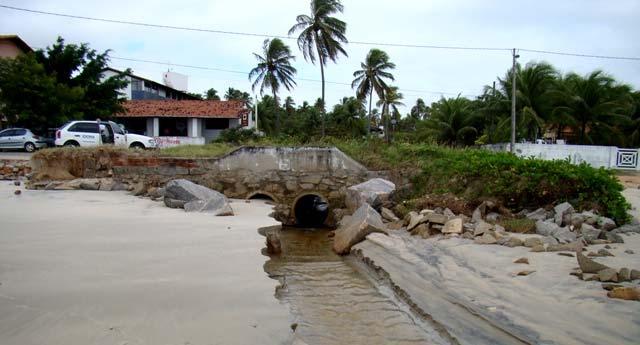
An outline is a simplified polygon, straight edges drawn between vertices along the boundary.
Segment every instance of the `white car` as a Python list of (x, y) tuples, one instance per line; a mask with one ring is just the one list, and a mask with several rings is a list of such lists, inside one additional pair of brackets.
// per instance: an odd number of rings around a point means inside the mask
[(146, 136), (128, 133), (116, 123), (111, 121), (73, 121), (66, 124), (56, 131), (55, 146), (88, 147), (109, 144), (119, 146), (142, 149), (151, 148), (156, 148), (156, 143), (154, 139)]

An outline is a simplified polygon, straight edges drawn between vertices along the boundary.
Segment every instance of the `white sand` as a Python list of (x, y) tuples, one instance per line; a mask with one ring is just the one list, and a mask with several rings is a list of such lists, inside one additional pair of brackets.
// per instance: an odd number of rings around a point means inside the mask
[(53, 191), (24, 191), (21, 196), (13, 196), (15, 186), (2, 180), (0, 189), (0, 345), (57, 344), (279, 344), (289, 337), (289, 313), (274, 297), (275, 280), (268, 278), (262, 267), (267, 258), (259, 254), (265, 240), (256, 231), (258, 227), (277, 224), (268, 215), (271, 207), (259, 202), (234, 202), (235, 217), (215, 217), (204, 214), (187, 214), (183, 211), (169, 209), (160, 203), (127, 195), (123, 192)]
[[(560, 256), (555, 253), (530, 253), (526, 247), (511, 248), (495, 245), (477, 245), (468, 240), (458, 239), (440, 240), (415, 238), (400, 230), (389, 235), (369, 234), (368, 240), (356, 246), (390, 274), (393, 281), (406, 291), (417, 304), (446, 326), (463, 344), (519, 343), (476, 319), (469, 319), (464, 313), (465, 308), (473, 311), (493, 324), (529, 343), (554, 344), (638, 344), (640, 340), (640, 302), (609, 299), (599, 282), (584, 282), (568, 273), (578, 265), (575, 258)], [(640, 269), (640, 235), (623, 236), (626, 244), (612, 244), (614, 257), (596, 258), (600, 262), (615, 268), (626, 267)], [(536, 270), (529, 276), (513, 276), (520, 270)], [(514, 264), (513, 261), (521, 257), (528, 257), (530, 264)], [(634, 249), (635, 254), (625, 254), (624, 249)], [(596, 250), (604, 246), (590, 246), (588, 250)]]

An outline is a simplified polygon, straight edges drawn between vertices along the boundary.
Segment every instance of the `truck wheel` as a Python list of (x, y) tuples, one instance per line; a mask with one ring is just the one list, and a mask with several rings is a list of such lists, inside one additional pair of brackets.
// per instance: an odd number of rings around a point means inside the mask
[(36, 149), (36, 145), (30, 142), (26, 142), (24, 146), (25, 151), (30, 153), (35, 151)]
[(130, 145), (130, 148), (135, 149), (143, 149), (145, 148), (144, 145), (138, 142), (135, 142)]
[(80, 146), (78, 142), (71, 140), (66, 142), (65, 142), (63, 146), (68, 147), (78, 147)]

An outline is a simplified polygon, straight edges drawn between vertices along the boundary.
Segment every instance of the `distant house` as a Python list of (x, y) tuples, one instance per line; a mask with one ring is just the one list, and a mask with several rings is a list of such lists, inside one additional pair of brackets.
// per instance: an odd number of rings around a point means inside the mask
[(17, 35), (0, 35), (0, 58), (14, 58), (19, 55), (28, 53), (34, 50), (27, 44)]
[[(121, 90), (127, 100), (162, 100), (166, 99), (183, 100), (196, 100), (198, 98), (189, 94), (184, 90), (180, 90), (155, 81), (132, 74), (127, 74), (126, 79), (130, 82), (125, 89)], [(104, 79), (124, 73), (124, 72), (113, 68), (107, 68), (103, 73)], [(165, 75), (165, 82), (167, 82), (167, 76), (173, 76), (178, 75), (177, 73), (167, 72)], [(184, 84), (186, 87), (186, 82)]]
[(161, 147), (189, 144), (205, 144), (218, 137), (222, 130), (230, 128), (253, 126), (250, 117), (250, 111), (242, 101), (172, 100), (147, 100), (127, 100), (124, 105), (126, 113), (115, 115), (117, 121), (123, 123), (130, 132), (141, 134), (154, 137)]

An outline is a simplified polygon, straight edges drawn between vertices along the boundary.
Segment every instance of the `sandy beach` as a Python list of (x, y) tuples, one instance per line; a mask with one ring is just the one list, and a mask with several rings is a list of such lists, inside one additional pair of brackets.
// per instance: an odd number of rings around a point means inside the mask
[(1, 181), (0, 188), (0, 342), (4, 345), (57, 344), (280, 344), (286, 342), (291, 333), (288, 309), (274, 298), (275, 281), (266, 275), (262, 267), (268, 258), (260, 254), (265, 239), (256, 232), (258, 227), (277, 224), (268, 215), (272, 207), (259, 201), (233, 201), (235, 217), (215, 217), (205, 214), (188, 214), (181, 210), (167, 208), (161, 203), (131, 196), (123, 192), (54, 191), (32, 191), (19, 187), (23, 195), (15, 196), (13, 182)]

